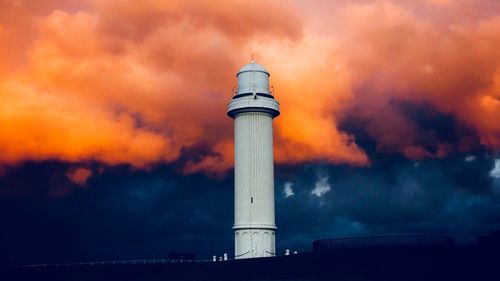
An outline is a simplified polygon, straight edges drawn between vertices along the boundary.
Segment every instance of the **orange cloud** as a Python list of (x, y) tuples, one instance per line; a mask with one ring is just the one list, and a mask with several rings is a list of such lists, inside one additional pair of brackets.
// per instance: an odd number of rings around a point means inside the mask
[[(276, 121), (276, 161), (280, 163), (297, 163), (315, 161), (367, 166), (371, 160), (356, 142), (356, 136), (340, 128), (348, 121), (357, 123), (376, 143), (380, 153), (400, 153), (410, 158), (442, 157), (455, 151), (467, 151), (479, 145), (495, 150), (500, 149), (500, 54), (500, 19), (493, 11), (499, 7), (489, 1), (341, 1), (308, 8), (299, 2), (285, 5), (260, 1), (209, 2), (189, 1), (50, 1), (33, 5), (18, 1), (5, 1), (0, 4), (0, 102), (0, 166), (17, 164), (27, 160), (56, 159), (69, 162), (95, 161), (111, 165), (128, 164), (140, 168), (147, 168), (158, 163), (184, 161), (183, 173), (204, 172), (221, 175), (232, 165), (232, 123), (225, 113), (237, 69), (248, 60), (251, 52), (271, 71), (271, 80), (282, 108), (282, 114)], [(459, 128), (473, 132), (474, 136), (460, 135), (453, 141), (437, 139), (415, 119), (394, 107), (394, 101), (426, 106), (455, 120)], [(195, 157), (192, 152), (201, 147), (205, 150)]]
[(72, 182), (81, 186), (85, 186), (89, 177), (92, 176), (92, 170), (91, 170), (87, 168), (78, 168), (70, 171), (66, 174), (67, 176)]
[[(70, 11), (57, 9), (32, 12), (31, 17), (23, 17), (24, 24), (1, 23), (0, 30), (15, 29), (19, 34), (26, 27), (33, 38), (17, 51), (18, 60), (25, 63), (18, 71), (4, 71), (0, 80), (0, 96), (3, 102), (0, 108), (0, 143), (5, 151), (0, 158), (0, 162), (11, 164), (29, 160), (57, 159), (74, 162), (95, 160), (110, 164), (128, 163), (140, 167), (177, 160), (182, 150), (203, 142), (217, 149), (219, 143), (228, 143), (231, 121), (225, 117), (225, 104), (229, 98), (235, 69), (239, 60), (227, 56), (250, 40), (278, 36), (294, 39), (300, 37), (299, 20), (288, 22), (294, 15), (290, 12), (275, 13), (263, 3), (248, 4), (245, 0), (235, 6), (219, 5), (214, 7), (186, 1), (150, 1), (138, 3), (134, 1), (88, 2), (85, 9)], [(6, 7), (20, 14), (34, 8), (7, 2)], [(241, 27), (244, 31), (238, 40), (232, 40)], [(260, 11), (258, 15), (252, 13), (256, 9)], [(266, 24), (271, 24), (274, 28), (268, 29)]]
[[(350, 118), (358, 117), (367, 122), (366, 129), (377, 141), (380, 150), (396, 150), (411, 158), (430, 156), (442, 157), (454, 150), (470, 149), (470, 147), (455, 147), (450, 143), (433, 143), (438, 152), (433, 153), (423, 147), (425, 135), (419, 125), (390, 106), (391, 101), (397, 100), (415, 104), (431, 105), (432, 109), (455, 118), (461, 127), (475, 131), (481, 145), (496, 150), (500, 148), (499, 123), (492, 120), (500, 120), (500, 107), (494, 102), (483, 102), (498, 100), (498, 86), (495, 82), (500, 72), (500, 55), (496, 50), (500, 43), (500, 17), (493, 16), (471, 22), (467, 21), (448, 21), (419, 17), (412, 9), (387, 2), (363, 5), (349, 5), (341, 11), (341, 20), (345, 23), (344, 52), (354, 72), (353, 86), (356, 90)], [(460, 139), (453, 141), (460, 143)]]

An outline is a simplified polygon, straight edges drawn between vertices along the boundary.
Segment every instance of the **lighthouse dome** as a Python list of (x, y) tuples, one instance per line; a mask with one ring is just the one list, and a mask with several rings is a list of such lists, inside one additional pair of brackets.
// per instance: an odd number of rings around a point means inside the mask
[(243, 66), (238, 72), (237, 75), (238, 76), (242, 73), (247, 72), (254, 71), (266, 73), (269, 77), (269, 73), (266, 68), (265, 68), (260, 64), (256, 63), (255, 60), (252, 60), (252, 62)]
[(261, 94), (270, 95), (269, 86), (269, 79), (270, 73), (261, 65), (256, 63), (253, 59), (251, 63), (247, 64), (240, 69), (237, 74), (238, 84), (237, 88), (236, 95), (249, 94)]

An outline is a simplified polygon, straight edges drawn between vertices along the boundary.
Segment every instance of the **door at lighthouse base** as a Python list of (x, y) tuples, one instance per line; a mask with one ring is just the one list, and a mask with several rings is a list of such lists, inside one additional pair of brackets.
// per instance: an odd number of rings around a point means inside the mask
[(259, 252), (259, 246), (258, 244), (254, 244), (253, 246), (252, 253), (252, 257), (260, 257)]
[(259, 242), (260, 240), (260, 233), (257, 232), (253, 232), (252, 237), (252, 257), (260, 257), (262, 256), (260, 252)]

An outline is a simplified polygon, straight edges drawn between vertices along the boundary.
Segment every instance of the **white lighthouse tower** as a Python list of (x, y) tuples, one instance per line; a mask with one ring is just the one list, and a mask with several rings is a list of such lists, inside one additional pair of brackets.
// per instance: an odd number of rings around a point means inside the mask
[(238, 85), (228, 106), (228, 115), (234, 119), (235, 165), (235, 223), (233, 227), (235, 234), (235, 258), (237, 259), (275, 256), (275, 233), (274, 182), (273, 147), (273, 137), (272, 120), (280, 114), (279, 104), (274, 98), (269, 89), (269, 72), (262, 66), (258, 64), (252, 59), (251, 63), (242, 67), (237, 74)]

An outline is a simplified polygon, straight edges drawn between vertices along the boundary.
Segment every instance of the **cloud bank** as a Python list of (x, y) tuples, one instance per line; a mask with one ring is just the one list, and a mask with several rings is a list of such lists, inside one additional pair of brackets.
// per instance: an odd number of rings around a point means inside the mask
[[(370, 154), (360, 143), (361, 134), (373, 141), (376, 153), (399, 154), (411, 159), (443, 157), (456, 152), (465, 153), (484, 149), (497, 152), (500, 148), (500, 18), (500, 6), (493, 1), (356, 1), (322, 2), (306, 9), (300, 0), (286, 6), (262, 1), (234, 1), (230, 6), (222, 2), (174, 1), (51, 1), (40, 5), (21, 1), (3, 1), (0, 5), (0, 125), (0, 170), (30, 160), (56, 160), (74, 163), (96, 162), (108, 165), (128, 164), (144, 170), (160, 163), (182, 162), (182, 173), (189, 174), (200, 172), (222, 175), (232, 164), (231, 120), (224, 115), (238, 68), (248, 62), (251, 52), (270, 70), (272, 83), (282, 107), (282, 115), (276, 121), (276, 162), (290, 164), (317, 161), (358, 166), (370, 165)], [(436, 124), (434, 116), (450, 120), (445, 124)]]

